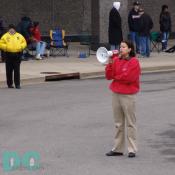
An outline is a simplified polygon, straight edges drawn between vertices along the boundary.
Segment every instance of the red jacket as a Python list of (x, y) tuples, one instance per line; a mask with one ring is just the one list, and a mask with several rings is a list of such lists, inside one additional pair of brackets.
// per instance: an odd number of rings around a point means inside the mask
[(113, 80), (111, 84), (110, 85), (110, 89), (114, 92), (124, 94), (134, 94), (138, 92), (140, 88), (139, 84), (140, 84), (139, 78), (141, 73), (140, 65), (138, 60), (136, 59), (138, 58), (132, 57), (132, 58), (128, 60), (119, 58), (120, 57), (114, 56), (113, 58), (114, 62), (112, 64), (108, 64), (106, 67), (105, 72), (107, 81), (108, 80)]
[(34, 39), (37, 41), (41, 41), (41, 35), (39, 27), (32, 27), (30, 30)]

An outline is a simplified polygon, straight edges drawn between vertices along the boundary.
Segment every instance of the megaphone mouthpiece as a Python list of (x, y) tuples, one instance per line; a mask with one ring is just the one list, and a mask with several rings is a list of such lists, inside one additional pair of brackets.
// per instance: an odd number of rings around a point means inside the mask
[(107, 52), (110, 58), (111, 57), (113, 56), (113, 51), (109, 51)]

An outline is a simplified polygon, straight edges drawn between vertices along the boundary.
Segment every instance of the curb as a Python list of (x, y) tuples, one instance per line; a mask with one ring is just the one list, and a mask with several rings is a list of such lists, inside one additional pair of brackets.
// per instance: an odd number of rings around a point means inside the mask
[[(36, 84), (45, 83), (43, 82), (57, 81), (66, 80), (79, 79), (83, 80), (84, 79), (92, 79), (101, 78), (105, 78), (105, 74), (104, 71), (97, 71), (99, 72), (94, 72), (82, 73), (78, 72), (72, 73), (66, 73), (62, 74), (48, 75), (44, 77), (31, 78), (27, 79), (22, 79), (21, 82), (22, 85)], [(149, 68), (142, 68), (142, 75), (147, 74), (160, 73), (168, 73), (175, 72), (175, 67), (171, 66), (167, 67), (169, 68), (164, 69), (162, 69), (166, 67), (156, 67), (156, 70), (155, 67)], [(6, 81), (4, 80), (5, 81), (1, 81), (0, 84), (1, 87), (6, 87)], [(171, 67), (173, 68), (170, 68)], [(157, 69), (158, 68), (160, 69)]]
[(148, 71), (150, 70), (145, 71), (147, 70), (144, 71), (143, 69), (142, 74), (153, 74), (154, 72), (154, 74), (158, 73), (156, 74), (160, 73), (158, 74), (164, 73), (168, 73), (175, 72), (175, 69), (163, 69), (159, 70), (152, 70)]
[[(98, 72), (82, 73), (80, 73), (80, 79), (86, 79), (101, 78), (105, 78), (105, 76), (104, 71), (100, 71)], [(175, 72), (175, 68), (169, 69), (163, 69), (161, 66), (161, 69), (156, 69), (152, 68), (151, 70), (149, 69), (142, 69), (141, 75), (142, 73), (142, 75), (147, 74), (149, 74), (158, 73), (156, 74), (160, 73), (158, 74), (163, 73), (168, 73)]]
[(104, 71), (99, 71), (97, 72), (92, 72), (84, 73), (80, 73), (80, 79), (87, 79), (96, 78), (100, 78), (105, 77), (105, 75)]

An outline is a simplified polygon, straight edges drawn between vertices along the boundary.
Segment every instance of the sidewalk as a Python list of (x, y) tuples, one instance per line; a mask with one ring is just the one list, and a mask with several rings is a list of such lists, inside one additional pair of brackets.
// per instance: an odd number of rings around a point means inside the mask
[[(105, 67), (98, 62), (96, 58), (95, 53), (89, 57), (87, 58), (78, 58), (78, 52), (79, 51), (75, 50), (74, 51), (70, 51), (70, 56), (68, 57), (59, 56), (57, 57), (53, 57), (47, 58), (43, 60), (37, 60), (23, 61), (21, 65), (21, 76), (22, 84), (31, 83), (40, 83), (45, 81), (45, 78), (53, 76), (58, 76), (58, 77), (63, 75), (63, 78), (72, 74), (73, 73), (79, 74), (80, 78), (80, 79), (96, 77), (104, 77), (104, 69)], [(152, 52), (150, 58), (139, 58), (141, 64), (142, 72), (143, 73), (155, 72), (164, 71), (170, 71), (174, 70), (175, 72), (175, 53), (166, 53), (162, 52), (158, 53), (156, 52)], [(0, 85), (5, 85), (5, 79), (6, 81), (5, 72), (5, 67), (4, 63), (0, 63)]]

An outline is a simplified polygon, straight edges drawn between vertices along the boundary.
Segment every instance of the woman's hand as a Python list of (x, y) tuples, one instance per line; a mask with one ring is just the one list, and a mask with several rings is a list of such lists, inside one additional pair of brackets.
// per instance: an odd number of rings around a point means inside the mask
[(111, 64), (113, 63), (113, 61), (112, 57), (109, 57), (108, 63)]

